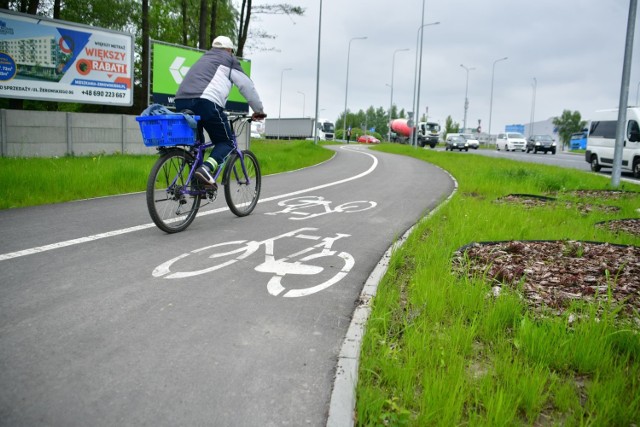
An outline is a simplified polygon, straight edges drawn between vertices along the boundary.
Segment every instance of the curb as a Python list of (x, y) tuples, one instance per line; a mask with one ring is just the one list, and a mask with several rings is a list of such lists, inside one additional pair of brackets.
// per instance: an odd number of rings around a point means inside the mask
[(447, 170), (441, 169), (449, 175), (454, 184), (454, 188), (447, 198), (403, 234), (399, 240), (395, 242), (388, 248), (366, 281), (360, 295), (359, 303), (355, 310), (338, 356), (335, 378), (330, 400), (326, 427), (354, 427), (356, 398), (355, 391), (358, 379), (358, 371), (362, 340), (366, 327), (366, 323), (371, 312), (371, 301), (375, 295), (379, 284), (388, 269), (389, 261), (394, 251), (402, 246), (419, 223), (430, 218), (446, 203), (450, 200), (457, 191), (458, 184), (454, 177)]

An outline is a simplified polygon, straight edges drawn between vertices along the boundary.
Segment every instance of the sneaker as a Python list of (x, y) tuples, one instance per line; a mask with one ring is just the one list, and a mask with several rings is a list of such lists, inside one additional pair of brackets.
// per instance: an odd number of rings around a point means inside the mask
[(215, 181), (209, 170), (206, 166), (201, 166), (196, 169), (195, 174), (195, 175), (202, 183), (206, 185), (213, 186), (215, 185)]

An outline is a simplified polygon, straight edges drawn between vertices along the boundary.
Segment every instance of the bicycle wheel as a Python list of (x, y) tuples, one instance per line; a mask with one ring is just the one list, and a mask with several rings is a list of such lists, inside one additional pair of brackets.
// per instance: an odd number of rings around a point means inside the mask
[(158, 228), (168, 233), (180, 232), (187, 228), (195, 218), (200, 206), (201, 197), (199, 193), (195, 195), (186, 194), (186, 191), (198, 191), (200, 186), (195, 179), (190, 184), (187, 180), (194, 160), (191, 154), (181, 149), (173, 149), (162, 155), (154, 165), (148, 178), (146, 195), (148, 208), (151, 218)]
[(250, 150), (242, 150), (244, 160), (237, 154), (232, 154), (228, 160), (224, 171), (223, 180), (226, 201), (231, 211), (236, 215), (240, 217), (248, 215), (254, 210), (259, 198), (261, 187), (261, 175), (259, 163), (255, 155)]

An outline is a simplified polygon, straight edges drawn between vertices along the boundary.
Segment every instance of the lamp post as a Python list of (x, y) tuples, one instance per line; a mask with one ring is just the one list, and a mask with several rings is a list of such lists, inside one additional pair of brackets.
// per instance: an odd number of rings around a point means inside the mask
[(349, 77), (349, 66), (350, 54), (351, 42), (355, 40), (363, 40), (368, 38), (364, 36), (362, 37), (355, 37), (350, 40), (348, 45), (347, 68), (346, 78), (345, 97), (344, 113), (343, 120), (343, 139), (345, 138), (346, 132), (347, 110), (348, 85)]
[(305, 98), (306, 98), (304, 93), (300, 91), (296, 91), (303, 96), (303, 104), (302, 113), (302, 117), (304, 117), (305, 111), (305, 102), (306, 104)]
[(535, 105), (536, 97), (537, 81), (535, 77), (534, 76), (532, 87), (533, 85), (532, 100), (531, 115), (529, 131), (529, 136), (531, 137), (534, 133), (534, 125)]
[[(316, 77), (315, 118), (314, 123), (318, 123), (319, 103), (319, 97), (320, 75), (320, 64), (321, 42), (322, 16), (322, 0), (320, 0), (319, 5), (319, 14), (318, 37), (317, 56)], [(319, 135), (317, 126), (314, 126), (314, 144), (318, 144), (318, 139)]]
[[(427, 26), (437, 25), (441, 22), (432, 22), (434, 23), (423, 24), (418, 28), (416, 48), (416, 61), (414, 75), (414, 95), (413, 102), (415, 121), (416, 129), (419, 118), (418, 109), (419, 111), (419, 96), (421, 80), (422, 64), (422, 38), (423, 28)], [(417, 132), (413, 132), (412, 137), (412, 145), (417, 145)], [(424, 0), (423, 2), (423, 21), (424, 19)], [(418, 64), (418, 56), (419, 58), (419, 67)], [(419, 43), (420, 47), (417, 47)]]
[(491, 88), (490, 103), (489, 124), (488, 130), (489, 138), (491, 138), (491, 127), (492, 111), (493, 95), (494, 77), (495, 71), (495, 67), (496, 63), (508, 59), (508, 57), (504, 57), (496, 60), (493, 62), (492, 73)]
[(469, 71), (474, 70), (476, 69), (473, 67), (469, 68), (462, 64), (459, 65), (466, 70), (466, 83), (465, 96), (464, 111), (463, 128), (463, 132), (466, 132), (467, 126), (467, 122), (468, 102), (468, 89)]
[(278, 123), (278, 140), (280, 137), (280, 127), (281, 111), (282, 97), (283, 77), (285, 71), (288, 71), (293, 69), (291, 68), (286, 68), (281, 71), (281, 75), (280, 94), (279, 108)]
[(393, 97), (394, 74), (395, 61), (395, 57), (396, 53), (403, 51), (409, 51), (408, 47), (403, 49), (398, 49), (394, 51), (392, 58), (392, 66), (391, 83), (390, 88), (391, 86), (390, 104), (389, 109), (389, 122), (388, 139), (390, 142), (391, 138), (391, 129), (390, 124), (392, 119), (393, 119), (392, 115)]

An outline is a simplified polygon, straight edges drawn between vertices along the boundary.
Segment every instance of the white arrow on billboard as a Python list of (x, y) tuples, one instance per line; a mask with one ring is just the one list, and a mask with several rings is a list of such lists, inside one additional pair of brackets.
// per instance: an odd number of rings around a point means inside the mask
[(182, 66), (186, 59), (182, 57), (176, 57), (171, 65), (170, 64), (169, 70), (175, 81), (178, 85), (182, 82), (183, 78), (186, 74), (189, 71), (190, 67)]

